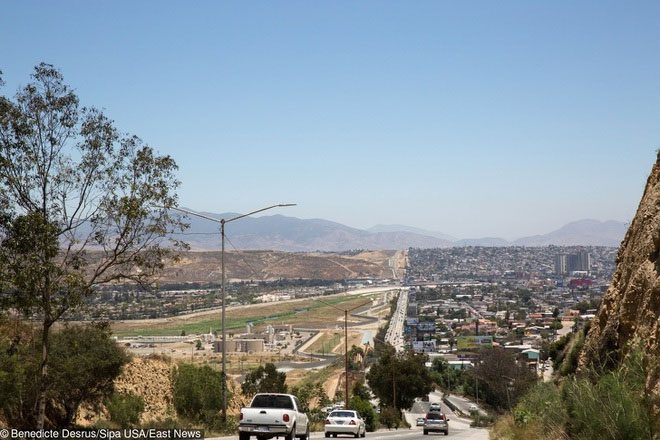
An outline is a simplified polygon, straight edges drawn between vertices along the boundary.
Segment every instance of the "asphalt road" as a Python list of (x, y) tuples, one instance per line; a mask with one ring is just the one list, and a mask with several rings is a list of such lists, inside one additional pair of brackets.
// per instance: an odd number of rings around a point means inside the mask
[[(431, 393), (429, 402), (416, 401), (410, 411), (405, 413), (406, 420), (412, 425), (410, 429), (405, 428), (388, 430), (380, 430), (376, 432), (368, 432), (365, 438), (375, 440), (394, 440), (398, 439), (415, 440), (430, 439), (434, 437), (449, 438), (467, 440), (488, 440), (489, 436), (487, 430), (482, 428), (470, 428), (470, 420), (459, 417), (450, 410), (440, 399), (441, 393)], [(442, 412), (446, 414), (449, 419), (449, 435), (447, 436), (441, 433), (430, 433), (424, 436), (422, 428), (415, 426), (415, 422), (416, 418), (425, 416), (432, 402), (436, 402), (440, 403)], [(311, 440), (316, 440), (325, 439), (323, 432), (315, 432), (310, 435)], [(219, 437), (210, 440), (234, 440), (238, 439), (238, 435), (233, 436)], [(353, 438), (351, 435), (337, 436), (337, 438)]]
[[(484, 429), (478, 429), (466, 427), (464, 425), (458, 426), (454, 420), (450, 420), (449, 431), (448, 437), (441, 433), (431, 433), (424, 435), (421, 427), (413, 427), (409, 429), (387, 430), (382, 430), (375, 432), (367, 432), (366, 439), (377, 440), (394, 440), (398, 439), (415, 440), (428, 440), (435, 437), (468, 440), (488, 440), (488, 432)], [(325, 439), (323, 432), (315, 432), (310, 435), (311, 440), (318, 440)], [(238, 439), (238, 435), (224, 437), (217, 437), (209, 440), (234, 440)], [(348, 438), (353, 438), (353, 435), (339, 435), (337, 439)], [(252, 440), (256, 438), (252, 436)]]
[[(431, 403), (439, 403), (443, 413), (447, 415), (449, 422), (449, 433), (448, 438), (455, 438), (475, 440), (487, 440), (489, 436), (486, 429), (470, 427), (470, 420), (458, 416), (448, 407), (441, 400), (441, 393), (433, 392), (429, 395), (429, 402), (416, 401), (410, 411), (405, 413), (404, 415), (408, 423), (412, 426), (411, 430), (418, 431), (419, 438), (430, 438), (427, 436), (423, 436), (422, 427), (416, 427), (415, 422), (418, 417), (424, 417), (428, 411)], [(445, 438), (444, 434), (436, 433), (429, 433), (429, 435), (440, 435)], [(410, 438), (418, 438), (415, 435)]]

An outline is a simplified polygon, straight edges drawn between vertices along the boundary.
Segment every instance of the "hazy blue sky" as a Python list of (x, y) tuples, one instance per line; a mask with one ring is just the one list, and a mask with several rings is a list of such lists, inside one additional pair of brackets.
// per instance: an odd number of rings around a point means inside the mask
[(660, 142), (660, 2), (416, 1), (179, 1), (2, 1), (0, 12), (0, 66), (7, 84), (2, 93), (12, 95), (20, 84), (26, 84), (33, 66), (42, 60), (57, 65), (86, 105), (103, 107), (123, 130), (136, 134), (179, 162), (182, 205), (200, 210), (244, 212), (279, 202), (299, 203), (278, 213), (304, 218), (325, 218), (358, 227), (397, 223), (445, 232), (460, 237), (492, 236), (515, 237), (552, 230), (574, 219), (589, 218), (629, 221), (636, 208)]

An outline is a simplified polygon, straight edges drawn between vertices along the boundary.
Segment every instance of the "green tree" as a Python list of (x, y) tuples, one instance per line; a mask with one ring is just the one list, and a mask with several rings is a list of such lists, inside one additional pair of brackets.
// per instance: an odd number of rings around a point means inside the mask
[(32, 339), (32, 329), (18, 322), (3, 325), (0, 332), (0, 415), (11, 427), (28, 428), (33, 425), (33, 412), (34, 398), (38, 392), (38, 384), (32, 379), (38, 370), (38, 359), (34, 351), (34, 345)]
[(442, 358), (437, 358), (432, 361), (431, 374), (436, 385), (450, 391), (457, 388), (458, 386), (462, 384), (461, 372), (451, 368), (446, 360)]
[[(70, 426), (81, 403), (98, 404), (113, 392), (113, 382), (120, 373), (123, 365), (128, 361), (128, 355), (112, 340), (108, 324), (93, 324), (86, 326), (71, 326), (53, 334), (51, 339), (51, 355), (52, 363), (49, 375), (46, 415), (53, 427), (59, 429)], [(3, 397), (0, 401), (0, 407), (5, 418), (11, 426), (24, 427), (34, 426), (35, 420), (33, 411), (35, 399), (41, 387), (33, 380), (40, 368), (39, 354), (40, 350), (39, 342), (25, 332), (22, 340), (8, 345), (0, 341), (0, 393)]]
[(376, 412), (369, 401), (359, 396), (355, 395), (350, 399), (350, 407), (359, 413), (362, 418), (364, 419), (367, 431), (372, 432), (377, 429), (378, 418)]
[(330, 403), (329, 399), (323, 388), (321, 383), (305, 382), (301, 385), (292, 387), (290, 393), (296, 396), (301, 406), (302, 412), (309, 413), (312, 401), (316, 399), (319, 405), (326, 405)]
[(362, 399), (362, 400), (369, 401), (371, 400), (373, 396), (369, 390), (362, 381), (357, 381), (353, 387), (352, 394), (353, 395), (358, 397)]
[(182, 243), (163, 246), (165, 234), (185, 228), (179, 216), (172, 216), (169, 209), (177, 204), (176, 189), (179, 183), (175, 178), (176, 164), (170, 157), (157, 155), (137, 137), (122, 134), (102, 112), (93, 108), (81, 107), (77, 96), (64, 82), (61, 73), (51, 65), (42, 63), (35, 67), (31, 82), (19, 90), (13, 99), (0, 95), (0, 238), (0, 290), (10, 306), (30, 315), (35, 314), (39, 317), (41, 330), (41, 356), (39, 374), (35, 377), (39, 387), (36, 405), (38, 413), (36, 428), (43, 429), (49, 388), (49, 353), (51, 328), (66, 312), (79, 306), (85, 296), (90, 295), (98, 285), (126, 279), (145, 284)]
[(564, 327), (561, 321), (560, 320), (556, 320), (552, 322), (549, 327), (552, 330), (558, 330)]
[(425, 364), (429, 357), (409, 352), (402, 354), (396, 354), (393, 348), (389, 348), (371, 368), (366, 377), (371, 389), (380, 400), (382, 405), (393, 406), (399, 409), (410, 409), (416, 398), (426, 395), (433, 390), (433, 380)]
[(286, 379), (286, 373), (281, 372), (277, 372), (275, 365), (271, 363), (266, 363), (265, 366), (260, 366), (247, 374), (241, 386), (243, 394), (247, 396), (251, 396), (257, 393), (287, 393), (287, 387), (285, 383)]
[(478, 360), (471, 374), (468, 378), (468, 391), (475, 396), (478, 388), (479, 397), (484, 399), (489, 404), (496, 408), (503, 409), (510, 409), (515, 405), (519, 397), (525, 393), (537, 380), (536, 374), (529, 370), (525, 362), (517, 361), (514, 354), (502, 348), (494, 348), (481, 351)]
[(360, 347), (353, 345), (348, 352), (348, 358), (349, 370), (354, 371), (358, 371), (362, 367), (362, 363), (365, 355), (364, 350)]
[[(106, 322), (83, 327), (77, 326), (68, 326), (53, 335), (51, 354), (53, 362), (48, 378), (50, 391), (53, 401), (60, 405), (64, 409), (59, 426), (68, 426), (72, 423), (79, 406), (84, 402), (99, 402), (112, 393), (114, 380), (119, 375), (124, 364), (128, 362), (129, 358), (125, 352), (111, 337), (110, 327)], [(53, 415), (61, 412), (54, 410)]]
[(191, 420), (202, 422), (208, 424), (214, 423), (222, 406), (221, 392), (222, 388), (222, 373), (217, 371), (206, 365), (200, 367), (193, 364), (180, 364), (173, 374), (174, 406), (178, 414)]

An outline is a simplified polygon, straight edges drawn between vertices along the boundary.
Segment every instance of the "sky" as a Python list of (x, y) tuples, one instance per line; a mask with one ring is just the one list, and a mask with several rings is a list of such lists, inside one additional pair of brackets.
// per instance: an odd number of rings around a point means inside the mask
[(179, 165), (180, 205), (211, 212), (247, 212), (278, 203), (298, 203), (269, 213), (305, 218), (321, 218), (364, 229), (379, 224), (402, 224), (450, 234), (459, 238), (491, 236), (513, 238), (550, 231), (578, 218), (629, 221), (635, 213), (660, 142), (660, 3), (619, 1), (482, 1), (68, 1), (2, 1), (0, 17), (0, 67), (6, 84), (1, 93), (10, 96), (27, 82), (34, 66), (42, 61), (56, 65), (85, 105), (103, 108), (122, 131), (138, 135), (161, 153), (171, 155)]

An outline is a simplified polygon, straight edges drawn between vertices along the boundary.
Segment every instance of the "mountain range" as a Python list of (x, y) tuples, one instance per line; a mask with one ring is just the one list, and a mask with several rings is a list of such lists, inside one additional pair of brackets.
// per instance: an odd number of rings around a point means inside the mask
[[(473, 246), (530, 246), (569, 245), (618, 246), (625, 235), (628, 224), (612, 220), (603, 222), (589, 219), (575, 221), (549, 233), (521, 238), (511, 241), (495, 237), (468, 239), (458, 239), (439, 232), (430, 231), (403, 225), (378, 225), (366, 230), (350, 227), (339, 223), (321, 219), (303, 219), (279, 215), (246, 217), (234, 222), (226, 223), (225, 229), (227, 241), (226, 249), (264, 249), (299, 252), (310, 252), (317, 251), (338, 252), (359, 249), (384, 250), (406, 249), (410, 247), (427, 248)], [(194, 251), (218, 250), (220, 246), (219, 224), (189, 214), (187, 222), (191, 225), (185, 234), (177, 234), (176, 238), (187, 242)], [(236, 213), (217, 213), (199, 212), (206, 216), (219, 219), (223, 218), (227, 219), (241, 215)]]

